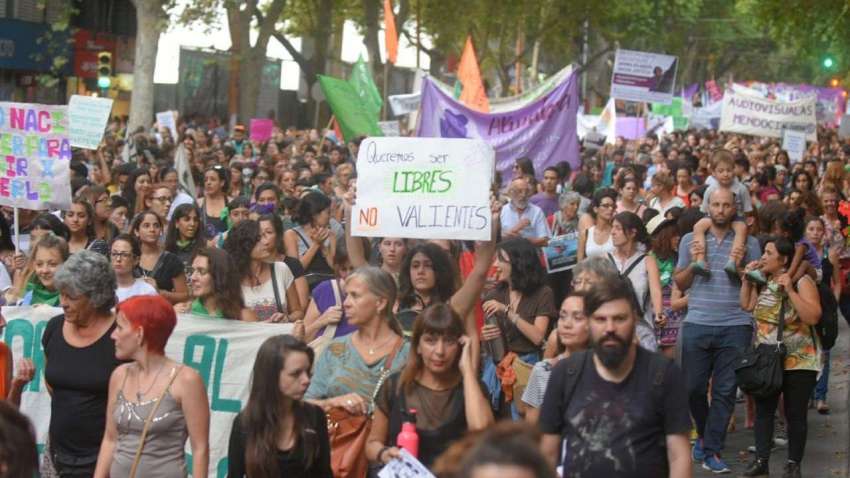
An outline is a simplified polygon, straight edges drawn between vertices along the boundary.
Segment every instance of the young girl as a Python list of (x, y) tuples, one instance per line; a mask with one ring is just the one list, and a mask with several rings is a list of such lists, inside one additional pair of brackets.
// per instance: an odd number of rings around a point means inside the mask
[[(779, 234), (792, 242), (795, 246), (794, 255), (787, 271), (795, 285), (807, 273), (814, 281), (820, 281), (822, 276), (822, 268), (821, 259), (812, 243), (804, 237), (805, 229), (805, 211), (801, 208), (785, 212), (778, 224)], [(756, 269), (746, 273), (746, 278), (752, 282), (761, 285), (767, 284), (765, 278), (760, 270)]]

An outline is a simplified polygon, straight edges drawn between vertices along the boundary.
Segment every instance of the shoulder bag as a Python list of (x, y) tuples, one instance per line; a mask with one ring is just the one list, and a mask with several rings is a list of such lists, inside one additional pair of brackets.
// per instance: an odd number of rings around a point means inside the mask
[(167, 385), (160, 394), (156, 400), (151, 411), (145, 421), (143, 429), (139, 440), (139, 444), (136, 451), (134, 460), (130, 471), (129, 478), (135, 478), (138, 465), (139, 465), (146, 438), (154, 417), (163, 398), (169, 389), (178, 374), (181, 367), (172, 369), (170, 379)]
[(786, 297), (782, 291), (779, 315), (776, 344), (759, 344), (746, 350), (735, 366), (736, 382), (742, 391), (759, 398), (774, 396), (780, 392), (783, 384), (784, 362), (787, 350), (783, 342), (785, 319)]
[[(365, 447), (370, 431), (372, 422), (371, 415), (354, 415), (341, 407), (332, 407), (326, 412), (328, 423), (328, 433), (331, 451), (331, 469), (335, 478), (362, 478), (366, 476), (368, 469), (368, 461), (365, 454)], [(374, 404), (375, 399), (382, 385), (389, 375), (395, 358), (403, 345), (404, 340), (400, 339), (398, 344), (388, 357), (384, 365), (380, 376), (371, 397), (371, 403)]]

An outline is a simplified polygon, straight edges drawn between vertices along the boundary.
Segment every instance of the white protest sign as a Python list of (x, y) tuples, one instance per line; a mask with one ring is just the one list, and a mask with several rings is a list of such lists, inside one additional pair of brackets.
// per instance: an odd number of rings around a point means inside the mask
[(843, 115), (841, 119), (840, 124), (838, 131), (838, 138), (843, 139), (850, 138), (850, 115)]
[(816, 98), (812, 96), (789, 102), (774, 100), (727, 91), (723, 98), (719, 130), (751, 135), (777, 138), (781, 138), (783, 130), (791, 129), (805, 132), (807, 141), (816, 141), (817, 122), (816, 115)]
[(69, 137), (71, 146), (76, 147), (95, 150), (99, 146), (111, 112), (113, 100), (109, 98), (104, 98), (76, 95), (72, 95), (68, 105), (69, 125)]
[(357, 201), (351, 213), (352, 234), (356, 236), (470, 240), (491, 240), (490, 185), (493, 177), (495, 153), (491, 146), (479, 139), (415, 138), (386, 138), (373, 137), (365, 139), (361, 145), (358, 156)]
[(382, 121), (377, 123), (379, 127), (385, 136), (390, 137), (396, 137), (401, 136), (401, 133), (399, 121)]
[(671, 104), (673, 96), (678, 61), (677, 57), (668, 55), (628, 50), (618, 49), (616, 53), (615, 62), (613, 70), (610, 96), (614, 98), (632, 101)]
[(177, 135), (176, 118), (175, 112), (169, 111), (162, 112), (156, 113), (156, 120), (158, 125), (160, 129), (165, 128), (171, 132), (172, 138), (176, 142), (178, 137)]
[(71, 146), (68, 136), (68, 117), (67, 106), (46, 105), (23, 103), (0, 102), (0, 157), (5, 158), (0, 163), (0, 205), (38, 210), (43, 209), (69, 209), (71, 200), (70, 175)]
[(434, 478), (434, 476), (427, 468), (405, 449), (400, 450), (400, 457), (392, 460), (381, 469), (378, 474), (378, 478)]
[[(210, 432), (210, 477), (225, 478), (227, 473), (227, 447), (233, 420), (238, 412), (242, 410), (249, 396), (251, 375), (256, 354), (261, 344), (271, 336), (292, 333), (292, 324), (248, 323), (234, 320), (214, 319), (178, 314), (177, 325), (166, 346), (166, 355), (197, 370), (206, 384), (211, 411)], [(45, 359), (40, 339), (48, 321), (63, 312), (61, 308), (42, 306), (29, 307), (3, 307), (2, 312), (8, 324), (0, 337), (10, 347), (15, 362), (25, 357), (33, 360), (36, 370), (35, 379), (25, 387), (20, 410), (30, 418), (36, 428), (37, 444), (43, 445), (47, 436), (51, 409), (51, 398), (46, 389), (44, 378)], [(191, 455), (191, 448), (187, 440), (186, 452)]]
[(783, 133), (782, 149), (788, 153), (789, 159), (793, 162), (801, 161), (806, 151), (806, 132), (801, 131), (786, 129)]
[(392, 95), (388, 97), (391, 108), (394, 115), (399, 116), (411, 113), (418, 110), (421, 100), (421, 93), (412, 93), (410, 94), (406, 94)]

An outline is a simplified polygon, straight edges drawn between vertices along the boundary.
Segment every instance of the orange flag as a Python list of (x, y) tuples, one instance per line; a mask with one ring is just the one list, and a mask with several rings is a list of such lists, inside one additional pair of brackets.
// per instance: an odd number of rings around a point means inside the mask
[(463, 86), (460, 101), (470, 108), (482, 112), (489, 112), (489, 103), (481, 76), (475, 52), (471, 40), (471, 36), (468, 36), (466, 42), (459, 64), (457, 76)]
[(398, 33), (397, 33), (391, 0), (384, 0), (385, 33), (385, 43), (387, 58), (389, 62), (395, 64), (397, 60), (398, 50)]

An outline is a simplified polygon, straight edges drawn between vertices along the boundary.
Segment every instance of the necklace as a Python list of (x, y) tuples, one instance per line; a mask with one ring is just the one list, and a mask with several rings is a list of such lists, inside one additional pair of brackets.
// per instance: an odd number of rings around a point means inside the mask
[[(370, 356), (375, 354), (375, 349), (379, 350), (391, 340), (394, 338), (392, 334), (387, 339), (378, 345), (377, 347), (373, 345), (373, 346), (369, 347), (368, 352)], [(360, 341), (363, 342), (362, 338)]]
[(143, 397), (148, 393), (149, 393), (156, 381), (161, 371), (164, 367), (164, 361), (158, 369), (153, 379), (147, 389), (143, 393), (141, 390), (141, 368), (137, 365), (139, 373), (137, 375), (137, 393), (136, 391), (137, 398), (137, 402), (141, 402)]

